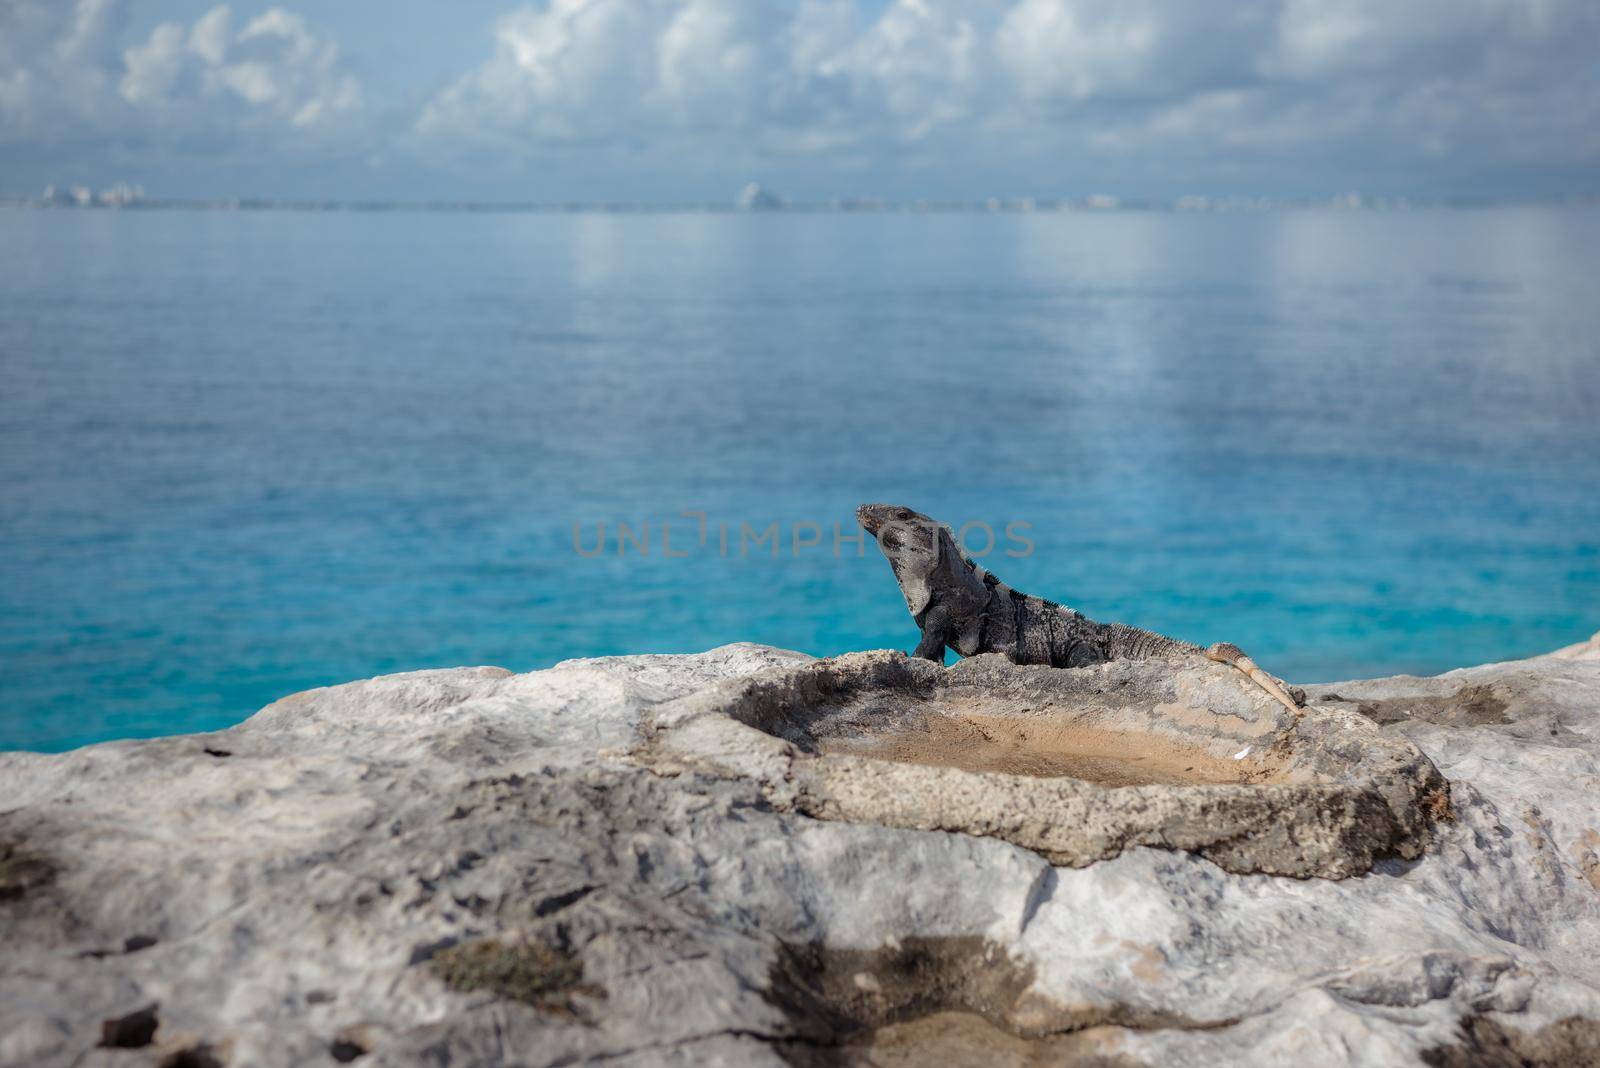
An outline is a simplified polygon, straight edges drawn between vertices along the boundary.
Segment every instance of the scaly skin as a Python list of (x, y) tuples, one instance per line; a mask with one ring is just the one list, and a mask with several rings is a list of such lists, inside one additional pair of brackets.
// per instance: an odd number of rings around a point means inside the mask
[(860, 506), (856, 516), (863, 527), (877, 539), (894, 570), (908, 607), (922, 634), (913, 655), (943, 663), (947, 647), (964, 656), (997, 652), (1020, 664), (1045, 664), (1055, 667), (1078, 667), (1115, 660), (1197, 655), (1234, 666), (1297, 715), (1305, 696), (1261, 669), (1235, 645), (1221, 642), (1206, 648), (1120, 623), (1098, 623), (1065, 606), (1014, 590), (961, 552), (949, 530), (928, 517), (902, 506), (870, 504)]

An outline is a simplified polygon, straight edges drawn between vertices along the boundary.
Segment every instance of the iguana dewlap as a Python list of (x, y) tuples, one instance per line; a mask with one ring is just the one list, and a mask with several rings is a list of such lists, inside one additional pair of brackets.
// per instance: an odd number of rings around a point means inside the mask
[(902, 506), (866, 503), (857, 510), (858, 520), (878, 541), (892, 567), (909, 611), (922, 633), (913, 655), (942, 663), (948, 646), (963, 656), (997, 652), (1020, 664), (1045, 664), (1056, 667), (1078, 667), (1120, 659), (1139, 659), (1191, 654), (1226, 663), (1240, 670), (1297, 715), (1305, 697), (1265, 671), (1234, 644), (1218, 643), (1206, 648), (1119, 623), (1096, 623), (1071, 608), (1011, 589), (960, 550), (949, 530), (927, 516)]

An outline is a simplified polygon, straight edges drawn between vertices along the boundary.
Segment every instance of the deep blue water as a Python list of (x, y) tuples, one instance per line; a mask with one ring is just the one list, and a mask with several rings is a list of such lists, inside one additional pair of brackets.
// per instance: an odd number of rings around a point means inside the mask
[[(833, 530), (861, 500), (900, 500), (948, 521), (1027, 522), (1032, 555), (987, 560), (1010, 583), (1086, 610), (1203, 642), (1233, 639), (1275, 671), (1301, 681), (1445, 668), (1544, 651), (1600, 626), (1600, 209), (1534, 208), (1402, 213), (1289, 212), (1267, 215), (493, 215), (0, 211), (0, 747), (60, 749), (97, 740), (221, 727), (294, 690), (392, 671), (465, 663), (531, 669), (577, 655), (694, 650), (745, 639), (825, 653), (914, 643), (914, 631), (876, 547), (833, 554)], [(651, 523), (651, 555), (617, 555), (616, 522)], [(777, 521), (785, 541), (739, 556), (739, 527)], [(573, 522), (608, 527), (605, 556), (574, 552)], [(792, 550), (793, 523), (821, 525), (823, 546)], [(662, 558), (661, 522), (687, 557)], [(694, 509), (708, 514), (707, 546), (698, 543)], [(729, 556), (718, 552), (719, 523), (731, 524)]]

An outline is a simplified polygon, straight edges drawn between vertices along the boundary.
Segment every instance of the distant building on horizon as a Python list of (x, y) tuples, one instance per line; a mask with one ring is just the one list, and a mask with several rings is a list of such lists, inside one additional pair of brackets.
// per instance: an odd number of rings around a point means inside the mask
[(759, 183), (751, 182), (744, 187), (738, 199), (738, 208), (743, 211), (776, 210), (783, 208), (786, 202), (782, 197), (762, 187)]
[(96, 198), (96, 202), (104, 206), (117, 207), (125, 207), (140, 203), (145, 199), (143, 186), (130, 185), (124, 182), (120, 182), (108, 189), (102, 190)]
[(41, 198), (42, 203), (53, 206), (74, 207), (90, 206), (93, 201), (92, 191), (86, 186), (57, 187), (53, 184), (46, 187)]
[(41, 196), (39, 204), (56, 207), (91, 207), (98, 206), (122, 208), (142, 203), (146, 197), (143, 187), (120, 182), (95, 194), (88, 186), (78, 185), (58, 187), (53, 184), (47, 186)]

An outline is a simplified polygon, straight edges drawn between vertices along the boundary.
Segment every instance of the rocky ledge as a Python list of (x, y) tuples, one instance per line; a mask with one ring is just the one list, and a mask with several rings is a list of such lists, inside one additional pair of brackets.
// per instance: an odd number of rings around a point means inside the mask
[[(414, 672), (293, 695), (229, 731), (0, 758), (0, 1065), (204, 1065), (803, 1064), (1005, 1064), (1588, 1064), (1600, 1054), (1600, 640), (1544, 657), (1447, 673), (1312, 686), (1306, 723), (1291, 728), (1214, 674), (1165, 678), (1121, 668), (1025, 674), (981, 659), (942, 672), (879, 653), (830, 662), (745, 644), (698, 655), (583, 659), (521, 676), (490, 667)], [(1218, 836), (1206, 796), (1249, 798), (1238, 833)], [(993, 813), (997, 797), (1027, 813)]]

